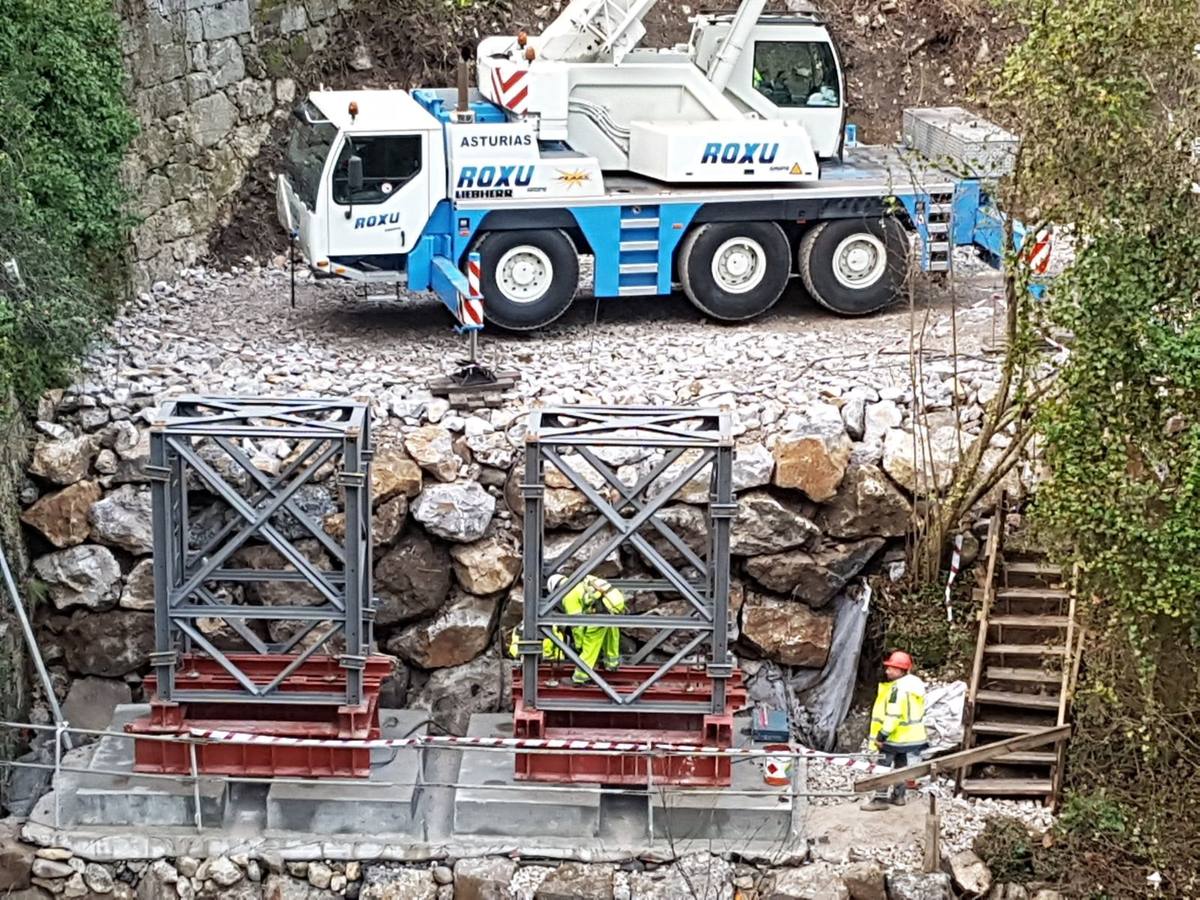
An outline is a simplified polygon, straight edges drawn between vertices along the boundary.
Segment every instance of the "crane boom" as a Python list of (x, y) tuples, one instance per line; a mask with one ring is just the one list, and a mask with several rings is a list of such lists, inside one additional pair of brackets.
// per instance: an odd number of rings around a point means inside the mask
[(658, 0), (572, 0), (543, 32), (540, 38), (538, 52), (542, 58), (561, 61), (588, 62), (607, 60), (617, 63), (640, 42), (646, 33), (641, 21)]

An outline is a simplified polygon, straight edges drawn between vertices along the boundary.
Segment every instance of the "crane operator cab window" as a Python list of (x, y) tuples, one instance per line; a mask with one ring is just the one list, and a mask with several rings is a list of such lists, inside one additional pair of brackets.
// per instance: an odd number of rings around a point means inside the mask
[[(341, 150), (332, 177), (332, 196), (335, 203), (359, 205), (384, 203), (396, 191), (420, 172), (422, 161), (422, 137), (418, 135), (401, 135), (367, 136), (347, 136)], [(351, 161), (354, 156), (361, 160), (361, 187), (352, 186)]]
[(753, 87), (779, 108), (812, 107), (837, 107), (840, 102), (839, 79), (832, 46), (826, 42), (792, 41), (755, 41), (753, 62)]

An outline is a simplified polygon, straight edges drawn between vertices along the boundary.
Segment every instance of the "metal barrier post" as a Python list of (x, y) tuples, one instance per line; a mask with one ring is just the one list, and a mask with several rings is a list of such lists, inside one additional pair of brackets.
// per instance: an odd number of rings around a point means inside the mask
[(61, 764), (63, 735), (67, 725), (66, 721), (58, 720), (55, 725), (55, 760), (52, 784), (54, 796), (54, 820), (56, 829), (61, 828), (61, 787), (59, 779)]
[(647, 817), (648, 839), (652, 846), (654, 840), (654, 791), (653, 768), (654, 757), (651, 743), (647, 742)]
[(196, 744), (194, 741), (189, 743), (189, 755), (193, 787), (194, 813), (194, 823), (197, 830), (201, 832), (203, 828), (198, 766), (197, 761)]

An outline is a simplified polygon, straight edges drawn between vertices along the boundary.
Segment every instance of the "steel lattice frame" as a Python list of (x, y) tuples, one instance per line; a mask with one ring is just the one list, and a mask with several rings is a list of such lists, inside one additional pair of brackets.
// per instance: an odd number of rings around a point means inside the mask
[[(152, 482), (155, 608), (155, 652), (152, 656), (160, 700), (171, 703), (215, 701), (359, 706), (363, 701), (363, 672), (372, 639), (371, 554), (370, 412), (366, 405), (349, 401), (296, 398), (236, 398), (184, 396), (165, 402), (150, 432), (150, 464), (145, 468)], [(295, 501), (298, 491), (331, 465), (345, 498), (345, 539), (339, 542), (326, 532), (321, 521), (306, 514)], [(263, 583), (269, 582), (312, 586), (324, 601), (318, 605), (245, 605), (224, 603), (211, 587), (218, 583)], [(344, 635), (345, 651), (337, 657), (345, 675), (344, 690), (321, 692), (280, 691), (286, 679), (338, 634)], [(256, 657), (287, 656), (287, 664), (267, 681), (256, 681), (238, 665), (237, 654), (226, 654), (204, 635), (197, 622), (202, 618), (219, 618), (235, 631)], [(198, 650), (215, 660), (237, 685), (231, 690), (189, 689), (174, 677), (182, 654)], [(227, 504), (229, 516), (222, 526), (193, 549), (189, 512), (190, 481)], [(296, 451), (275, 476), (257, 469), (239, 442), (274, 438), (294, 442)], [(252, 538), (271, 546), (291, 568), (278, 571), (227, 567), (228, 561)], [(319, 569), (279, 528), (280, 519), (290, 516), (333, 562), (330, 570)], [(269, 643), (248, 627), (247, 620), (297, 622), (303, 626), (287, 640)], [(223, 475), (199, 450), (204, 443), (212, 444), (239, 479)], [(318, 635), (300, 651), (295, 650), (315, 631)]]
[[(728, 647), (730, 522), (736, 511), (732, 488), (732, 416), (728, 409), (659, 407), (579, 407), (540, 408), (531, 413), (527, 432), (524, 483), (524, 616), (522, 626), (522, 688), (527, 708), (576, 711), (620, 709), (641, 712), (725, 714), (727, 681), (734, 671)], [(687, 615), (624, 614), (566, 615), (558, 606), (565, 595), (622, 545), (635, 549), (661, 577), (652, 579), (612, 578), (607, 581), (627, 593), (634, 590), (676, 594), (688, 603)], [(682, 647), (631, 691), (620, 692), (581, 659), (569, 640), (553, 632), (581, 624), (632, 627), (656, 632), (630, 663), (642, 663), (676, 632), (687, 636)], [(589, 500), (597, 515), (556, 558), (545, 559), (545, 471), (549, 463)], [(538, 698), (538, 667), (544, 637), (553, 642), (571, 662), (588, 673), (604, 698)], [(709, 475), (705, 552), (697, 554), (659, 515), (695, 477)], [(646, 692), (676, 666), (699, 653), (714, 684), (711, 696), (694, 702), (645, 698)], [(596, 448), (624, 446), (666, 451), (634, 484), (623, 484), (614, 468), (597, 455)], [(685, 561), (682, 567), (699, 575), (688, 577), (645, 538), (649, 528)], [(613, 531), (582, 563), (572, 568), (572, 557), (607, 528)], [(565, 457), (575, 453), (604, 481), (601, 491)], [(567, 578), (553, 593), (547, 589), (547, 579), (558, 572)], [(614, 502), (603, 491), (613, 491)]]

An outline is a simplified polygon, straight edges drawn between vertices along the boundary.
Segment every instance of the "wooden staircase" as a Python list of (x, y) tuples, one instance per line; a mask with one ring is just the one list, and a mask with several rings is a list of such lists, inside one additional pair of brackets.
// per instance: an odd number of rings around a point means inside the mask
[[(986, 578), (981, 589), (982, 601), (975, 659), (967, 696), (963, 747), (967, 749), (1069, 722), (1071, 696), (1078, 670), (1080, 636), (1075, 624), (1075, 598), (1062, 571), (1036, 552), (1005, 552), (1003, 548), (1003, 506), (994, 515), (988, 537)], [(1010, 752), (959, 771), (958, 785), (962, 793), (973, 796), (1041, 799), (1048, 805), (1054, 805), (1061, 787), (1067, 741), (1063, 739), (1051, 749)]]

